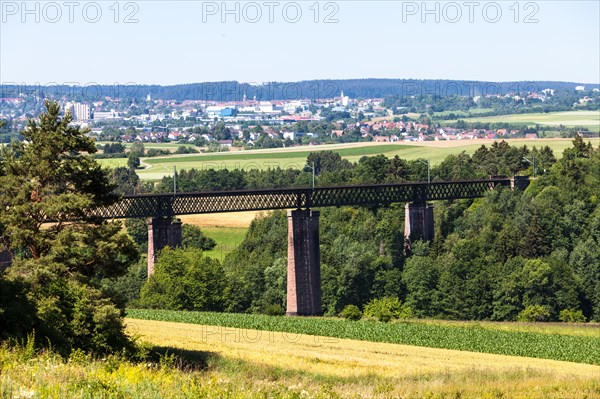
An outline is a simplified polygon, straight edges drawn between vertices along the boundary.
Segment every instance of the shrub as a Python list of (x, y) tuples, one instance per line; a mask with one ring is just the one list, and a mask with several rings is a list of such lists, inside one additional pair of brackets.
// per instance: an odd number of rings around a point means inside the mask
[(550, 320), (550, 312), (548, 307), (540, 305), (531, 305), (526, 307), (523, 311), (520, 312), (517, 318), (517, 321), (522, 322), (542, 322)]
[(560, 310), (559, 319), (559, 320), (563, 322), (576, 323), (582, 323), (586, 322), (586, 319), (581, 310), (569, 309), (565, 309), (561, 311)]
[(340, 312), (340, 316), (348, 320), (356, 321), (361, 319), (363, 315), (362, 313), (357, 306), (353, 305), (348, 305)]
[(285, 314), (285, 310), (283, 308), (280, 304), (272, 304), (268, 305), (264, 308), (263, 313), (270, 316), (280, 316)]
[(159, 253), (155, 267), (155, 272), (144, 285), (141, 291), (139, 304), (144, 307), (163, 309), (176, 310), (221, 311), (225, 308), (225, 301), (229, 292), (224, 272), (218, 260), (203, 256), (202, 249), (184, 248), (171, 249), (167, 247)]
[(372, 317), (384, 322), (388, 322), (392, 319), (404, 318), (408, 318), (412, 316), (412, 311), (410, 307), (403, 305), (397, 297), (386, 297), (372, 300), (365, 306), (363, 313), (365, 317)]

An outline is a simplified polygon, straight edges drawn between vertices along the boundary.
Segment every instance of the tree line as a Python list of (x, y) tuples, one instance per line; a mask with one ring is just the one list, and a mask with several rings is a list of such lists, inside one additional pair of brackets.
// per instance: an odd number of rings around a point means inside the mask
[[(578, 137), (558, 161), (548, 147), (535, 151), (542, 172), (524, 192), (513, 192), (507, 188), (491, 191), (482, 199), (435, 202), (435, 239), (430, 243), (415, 243), (411, 257), (403, 254), (404, 209), (402, 205), (365, 208), (325, 208), (321, 210), (321, 243), (323, 310), (326, 315), (337, 315), (350, 305), (363, 309), (375, 298), (395, 298), (402, 301), (414, 316), (456, 319), (542, 321), (569, 321), (600, 320), (600, 210), (597, 197), (600, 187), (600, 151)], [(287, 219), (284, 212), (276, 211), (253, 222), (242, 244), (219, 265), (212, 260), (196, 258), (197, 267), (207, 267), (206, 278), (214, 273), (219, 275), (219, 299), (205, 299), (210, 307), (179, 306), (178, 309), (210, 310), (280, 314), (285, 310), (287, 261)], [(334, 153), (315, 153), (309, 156), (322, 183), (375, 183), (423, 179), (422, 163), (380, 156), (368, 157), (353, 165)], [(502, 142), (477, 150), (473, 155), (463, 154), (449, 157), (431, 171), (435, 180), (471, 179), (491, 174), (527, 172), (530, 167), (522, 158), (535, 152)], [(307, 171), (223, 171), (187, 171), (178, 177), (193, 190), (251, 188), (260, 183), (272, 188), (292, 184), (306, 185)], [(164, 307), (169, 300), (156, 298), (156, 289), (168, 297), (176, 283), (169, 267), (162, 267), (159, 258), (156, 279), (142, 290), (141, 306)], [(165, 253), (167, 264), (183, 256), (174, 251)], [(167, 188), (170, 181), (166, 177), (157, 189)], [(196, 269), (190, 276), (198, 277)]]

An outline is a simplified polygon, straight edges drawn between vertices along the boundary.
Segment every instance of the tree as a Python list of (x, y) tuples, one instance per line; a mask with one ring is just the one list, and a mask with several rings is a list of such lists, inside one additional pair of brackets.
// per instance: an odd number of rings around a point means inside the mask
[(178, 310), (213, 311), (221, 311), (225, 309), (225, 301), (228, 295), (227, 283), (223, 269), (219, 261), (203, 255), (202, 250), (187, 248), (171, 249), (167, 247), (161, 252), (155, 267), (155, 272), (142, 288), (140, 302), (143, 307)]
[(20, 254), (5, 274), (8, 284), (21, 287), (24, 302), (19, 305), (36, 309), (25, 324), (3, 326), (1, 333), (14, 336), (23, 336), (35, 330), (39, 345), (50, 345), (64, 353), (76, 348), (102, 353), (119, 350), (131, 344), (125, 333), (122, 320), (123, 312), (101, 288), (98, 282), (101, 278), (122, 275), (139, 256), (133, 243), (121, 230), (120, 223), (103, 221), (88, 215), (87, 210), (96, 206), (107, 205), (116, 200), (107, 172), (89, 155), (96, 151), (93, 140), (86, 136), (87, 131), (71, 125), (71, 114), (61, 116), (58, 103), (46, 101), (46, 113), (40, 114), (38, 121), (30, 120), (22, 133), (25, 138), (25, 142), (15, 142), (2, 150), (3, 170), (0, 180), (0, 221), (2, 240), (9, 243), (12, 250)]
[(408, 292), (406, 302), (418, 316), (434, 316), (433, 301), (439, 276), (439, 272), (432, 259), (428, 257), (415, 255), (408, 259), (404, 268), (403, 279)]
[(342, 159), (339, 153), (334, 152), (329, 150), (327, 151), (311, 152), (307, 158), (307, 164), (312, 166), (314, 164), (315, 171), (315, 175), (318, 175), (323, 172), (333, 172), (338, 170), (347, 169), (351, 168), (352, 166), (350, 162), (346, 160)]
[(129, 168), (129, 169), (133, 170), (139, 168), (141, 164), (140, 157), (135, 152), (131, 152), (128, 156), (128, 160), (127, 164)]
[(143, 157), (145, 154), (145, 148), (143, 143), (138, 141), (134, 142), (133, 142), (130, 149), (130, 153), (135, 154), (137, 154), (138, 157)]
[(216, 246), (216, 242), (212, 238), (205, 236), (199, 227), (192, 225), (183, 224), (182, 230), (182, 244), (184, 248), (195, 248), (205, 250), (211, 250)]
[(139, 183), (139, 178), (134, 169), (125, 167), (118, 167), (113, 169), (111, 173), (111, 178), (112, 182), (116, 185), (115, 193), (120, 195), (135, 194)]

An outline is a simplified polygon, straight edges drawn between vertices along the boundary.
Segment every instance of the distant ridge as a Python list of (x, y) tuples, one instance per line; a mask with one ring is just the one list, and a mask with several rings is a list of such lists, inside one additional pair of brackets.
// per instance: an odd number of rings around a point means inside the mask
[(226, 101), (242, 101), (245, 94), (247, 101), (255, 98), (259, 101), (307, 99), (339, 97), (342, 91), (351, 98), (384, 98), (390, 96), (435, 95), (444, 97), (453, 95), (470, 96), (498, 94), (538, 92), (544, 89), (565, 90), (573, 90), (578, 86), (585, 86), (586, 90), (600, 88), (600, 84), (552, 81), (529, 81), (499, 82), (433, 79), (325, 79), (294, 82), (275, 82), (255, 84), (232, 81), (195, 83), (165, 86), (128, 84), (112, 85), (53, 85), (49, 86), (4, 84), (0, 85), (0, 98), (18, 97), (20, 93), (34, 94), (43, 98), (64, 98), (77, 101), (97, 101), (106, 97), (119, 98), (137, 102), (144, 102), (148, 95), (153, 99), (182, 101), (187, 100)]

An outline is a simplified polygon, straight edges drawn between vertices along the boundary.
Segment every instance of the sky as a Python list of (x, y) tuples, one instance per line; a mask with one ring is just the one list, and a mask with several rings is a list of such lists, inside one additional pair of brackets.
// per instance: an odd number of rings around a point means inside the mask
[(223, 1), (35, 1), (29, 2), (0, 0), (0, 84), (159, 84), (163, 85), (230, 80), (253, 83), (318, 79), (399, 78), (412, 79), (454, 79), (496, 81), (553, 80), (600, 84), (600, 1), (427, 1), (257, 1), (251, 2)]

